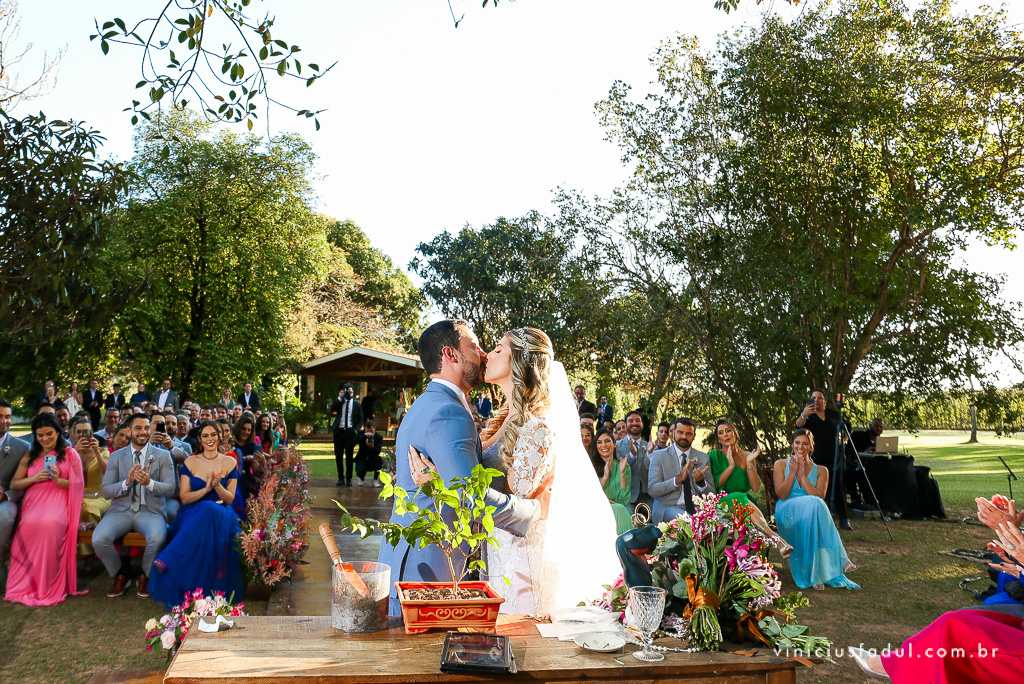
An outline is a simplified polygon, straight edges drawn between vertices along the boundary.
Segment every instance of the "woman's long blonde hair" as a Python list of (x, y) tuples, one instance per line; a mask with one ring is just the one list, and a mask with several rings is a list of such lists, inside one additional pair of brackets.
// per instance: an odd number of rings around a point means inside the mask
[(510, 341), (510, 367), (513, 384), (513, 397), (505, 397), (505, 402), (488, 423), (488, 427), (481, 433), (481, 439), (485, 441), (492, 436), (504, 425), (512, 405), (516, 410), (516, 418), (505, 427), (501, 440), (500, 452), (505, 469), (511, 466), (513, 452), (521, 427), (549, 407), (550, 395), (548, 382), (553, 358), (553, 349), (549, 337), (540, 329), (525, 327), (508, 331), (506, 335)]

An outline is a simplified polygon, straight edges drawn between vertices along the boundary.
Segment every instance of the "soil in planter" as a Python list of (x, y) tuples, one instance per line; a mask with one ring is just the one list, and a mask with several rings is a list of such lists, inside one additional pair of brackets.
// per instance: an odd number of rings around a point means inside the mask
[(380, 598), (374, 598), (376, 586), (370, 585), (370, 596), (363, 596), (350, 584), (335, 584), (333, 588), (334, 594), (332, 604), (332, 626), (336, 629), (350, 633), (366, 633), (382, 631), (388, 628), (388, 618), (389, 598), (386, 585)]
[(457, 597), (451, 587), (445, 587), (441, 588), (419, 589), (406, 590), (405, 594), (408, 600), (425, 600), (429, 601), (474, 599), (483, 598), (490, 598), (486, 591), (479, 589), (468, 589), (460, 587)]

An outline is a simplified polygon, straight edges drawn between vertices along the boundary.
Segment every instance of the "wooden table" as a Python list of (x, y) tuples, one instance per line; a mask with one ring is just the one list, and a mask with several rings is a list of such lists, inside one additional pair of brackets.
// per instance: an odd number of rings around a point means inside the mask
[[(347, 634), (334, 631), (327, 616), (305, 617), (236, 617), (236, 629), (214, 634), (199, 633), (195, 624), (166, 674), (165, 684), (207, 683), (402, 684), (417, 682), (561, 682), (584, 679), (599, 682), (661, 682), (674, 683), (706, 681), (734, 684), (794, 684), (797, 661), (777, 656), (770, 649), (761, 649), (752, 657), (727, 653), (667, 653), (664, 661), (644, 664), (629, 655), (639, 647), (627, 644), (622, 654), (600, 654), (584, 651), (573, 643), (541, 638), (534, 623), (520, 616), (500, 616), (497, 632), (510, 635), (518, 669), (518, 675), (481, 676), (449, 675), (439, 672), (439, 662), (445, 631), (438, 631), (417, 635), (405, 635), (399, 617), (388, 631), (372, 634)], [(658, 639), (659, 645), (681, 646), (676, 639)]]

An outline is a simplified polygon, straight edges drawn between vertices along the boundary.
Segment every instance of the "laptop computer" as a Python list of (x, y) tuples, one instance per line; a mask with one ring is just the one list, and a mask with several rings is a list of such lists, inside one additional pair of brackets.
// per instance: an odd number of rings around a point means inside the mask
[(898, 453), (898, 436), (879, 436), (876, 440), (875, 454), (887, 454)]

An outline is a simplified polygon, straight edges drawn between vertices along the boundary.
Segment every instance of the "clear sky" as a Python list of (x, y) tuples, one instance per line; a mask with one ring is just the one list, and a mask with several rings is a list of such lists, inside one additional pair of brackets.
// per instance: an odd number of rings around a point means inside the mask
[[(500, 216), (518, 216), (530, 210), (550, 211), (551, 192), (560, 185), (593, 194), (606, 193), (626, 179), (617, 148), (605, 140), (592, 107), (618, 78), (642, 93), (655, 76), (647, 61), (660, 40), (676, 32), (697, 35), (708, 49), (720, 33), (755, 21), (759, 12), (770, 7), (789, 17), (802, 10), (779, 2), (755, 5), (753, 0), (742, 0), (739, 11), (728, 15), (713, 8), (715, 0), (518, 0), (483, 9), (479, 0), (451, 0), (457, 14), (466, 13), (463, 23), (455, 30), (445, 0), (348, 0), (291, 2), (254, 0), (251, 7), (278, 15), (274, 35), (302, 46), (305, 62), (338, 63), (331, 75), (312, 88), (288, 88), (272, 78), (275, 97), (291, 97), (310, 109), (326, 108), (319, 130), (281, 110), (271, 112), (271, 130), (295, 130), (311, 141), (318, 155), (320, 210), (335, 217), (353, 219), (398, 265), (407, 266), (417, 243), (468, 223), (477, 227)], [(106, 153), (122, 159), (131, 155), (130, 115), (121, 111), (137, 94), (138, 52), (115, 46), (106, 58), (89, 38), (95, 19), (137, 19), (163, 3), (152, 0), (73, 2), (66, 0), (21, 0), (22, 40), (34, 42), (34, 56), (67, 45), (56, 88), (47, 96), (20, 106), (18, 113), (42, 109), (48, 116), (84, 120), (107, 135)], [(1006, 297), (1024, 301), (1024, 278), (1015, 253), (978, 246), (965, 255), (972, 267), (1008, 275)], [(1007, 2), (1011, 23), (1024, 24), (1024, 1)], [(981, 1), (961, 0), (959, 8), (977, 8)]]

